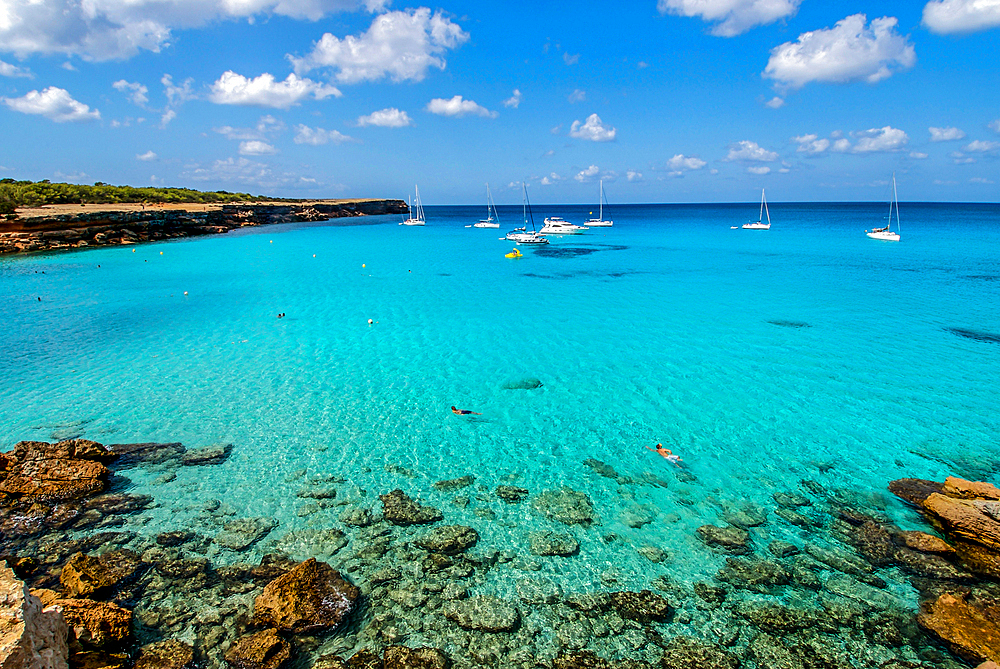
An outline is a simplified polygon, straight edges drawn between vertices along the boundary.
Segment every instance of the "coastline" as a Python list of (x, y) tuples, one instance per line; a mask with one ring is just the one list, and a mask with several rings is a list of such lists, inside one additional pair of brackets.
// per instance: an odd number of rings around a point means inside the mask
[(18, 218), (0, 221), (0, 255), (115, 245), (126, 245), (169, 239), (226, 233), (236, 228), (294, 222), (307, 222), (349, 217), (406, 213), (406, 202), (393, 199), (339, 199), (295, 202), (215, 204), (194, 203), (145, 205), (136, 203), (68, 205), (47, 205), (42, 207), (17, 209)]

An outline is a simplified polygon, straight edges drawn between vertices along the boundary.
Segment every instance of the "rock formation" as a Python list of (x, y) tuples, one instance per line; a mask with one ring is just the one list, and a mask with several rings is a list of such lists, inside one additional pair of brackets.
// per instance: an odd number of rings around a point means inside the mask
[(41, 601), (30, 593), (24, 582), (20, 581), (4, 561), (0, 561), (0, 669), (66, 669), (68, 665), (67, 626), (59, 609), (51, 607), (43, 609)]
[(360, 590), (343, 579), (339, 573), (326, 564), (311, 558), (268, 584), (256, 599), (254, 605), (254, 623), (263, 626), (274, 627), (283, 631), (297, 634), (337, 628), (352, 611), (360, 595)]

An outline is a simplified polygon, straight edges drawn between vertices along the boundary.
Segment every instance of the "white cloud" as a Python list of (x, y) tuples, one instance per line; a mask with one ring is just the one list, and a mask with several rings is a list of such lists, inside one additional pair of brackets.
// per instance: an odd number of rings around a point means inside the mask
[(395, 108), (386, 108), (358, 118), (357, 123), (359, 127), (373, 126), (394, 128), (412, 126), (413, 122), (406, 112)]
[(471, 100), (464, 100), (461, 95), (456, 95), (450, 99), (436, 98), (431, 100), (426, 107), (427, 111), (439, 115), (454, 117), (460, 117), (470, 115), (474, 115), (489, 118), (495, 118), (499, 113), (493, 112)]
[(320, 128), (313, 129), (301, 124), (296, 126), (296, 134), (293, 140), (297, 144), (324, 145), (328, 143), (339, 144), (347, 142), (354, 141), (354, 139), (335, 130), (327, 130)]
[(831, 144), (830, 140), (824, 138), (820, 139), (817, 134), (809, 134), (795, 137), (791, 139), (799, 145), (796, 151), (800, 153), (804, 153), (808, 155), (818, 155), (826, 152), (829, 148)]
[(910, 140), (904, 131), (888, 126), (881, 128), (875, 128), (864, 131), (860, 131), (852, 134), (858, 140), (851, 150), (854, 153), (887, 152), (901, 151)]
[(777, 109), (785, 105), (785, 100), (780, 97), (776, 96), (770, 100), (765, 102), (764, 105), (772, 109)]
[(994, 141), (974, 140), (965, 146), (963, 150), (970, 152), (992, 152), (1000, 149), (1000, 141)]
[(277, 153), (277, 149), (272, 145), (260, 140), (248, 140), (240, 142), (239, 149), (239, 154), (245, 156), (272, 155)]
[(836, 139), (831, 147), (831, 151), (839, 153), (845, 153), (850, 151), (852, 147), (850, 142), (851, 141), (845, 138)]
[(701, 16), (704, 21), (718, 22), (711, 30), (712, 34), (725, 37), (732, 37), (746, 32), (755, 26), (769, 24), (796, 13), (800, 0), (658, 0), (657, 7), (661, 14), (669, 13), (689, 17)]
[(575, 89), (568, 97), (568, 101), (571, 103), (581, 102), (586, 100), (586, 91), (579, 89)]
[(301, 184), (304, 180), (301, 175), (288, 172), (277, 173), (268, 165), (244, 157), (236, 159), (232, 158), (224, 160), (218, 160), (208, 167), (203, 167), (197, 164), (190, 166), (179, 176), (183, 179), (196, 181), (239, 184), (243, 186), (252, 186), (265, 190), (269, 190), (281, 187), (290, 187)]
[(996, 0), (932, 0), (925, 5), (923, 12), (923, 25), (933, 32), (941, 34), (968, 33), (980, 31), (1000, 26), (1000, 2)]
[(966, 133), (958, 128), (952, 127), (939, 128), (937, 127), (929, 127), (930, 139), (933, 142), (937, 142), (961, 140), (966, 137)]
[(33, 74), (29, 70), (15, 66), (0, 59), (0, 76), (11, 77), (18, 77), (33, 78)]
[(505, 107), (517, 109), (522, 99), (522, 95), (519, 89), (514, 89), (511, 97), (503, 101)]
[(387, 76), (397, 82), (408, 80), (417, 81), (424, 79), (430, 67), (445, 70), (446, 62), (442, 56), (448, 49), (454, 49), (469, 39), (469, 35), (439, 11), (432, 15), (430, 8), (420, 8), (413, 10), (387, 12), (376, 17), (366, 33), (359, 36), (346, 36), (342, 40), (327, 32), (315, 45), (312, 52), (303, 58), (290, 57), (296, 72), (300, 74), (318, 68), (328, 67), (337, 70), (335, 77), (341, 83), (356, 83), (368, 80), (374, 81)]
[(637, 68), (640, 69), (644, 69), (648, 67), (648, 63), (647, 63), (643, 61), (639, 61), (637, 64)]
[(689, 171), (702, 169), (707, 164), (704, 160), (691, 156), (685, 156), (682, 154), (677, 154), (667, 161), (667, 166), (669, 170), (668, 176), (677, 177), (682, 176), (684, 172)]
[(751, 166), (747, 168), (747, 172), (756, 175), (763, 175), (767, 174), (771, 172), (771, 168), (767, 166)]
[(995, 182), (989, 179), (981, 177), (970, 178), (970, 183), (981, 184), (994, 184)]
[(574, 65), (579, 62), (580, 54), (576, 54), (572, 55), (567, 52), (563, 52), (563, 59), (566, 65)]
[(157, 159), (157, 154), (151, 150), (150, 150), (142, 154), (137, 154), (136, 157), (137, 160), (146, 162), (153, 161)]
[(971, 164), (976, 162), (976, 159), (966, 155), (959, 151), (955, 151), (949, 154), (955, 164)]
[(253, 79), (249, 79), (232, 71), (227, 71), (212, 85), (209, 99), (216, 104), (269, 107), (281, 109), (288, 109), (299, 104), (303, 100), (309, 98), (321, 100), (331, 96), (341, 97), (340, 91), (334, 87), (298, 77), (292, 72), (283, 82), (277, 82), (272, 74), (265, 73)]
[(723, 160), (728, 161), (738, 161), (771, 162), (777, 160), (779, 156), (776, 152), (769, 151), (759, 146), (756, 142), (744, 140), (730, 146), (729, 152)]
[(898, 21), (895, 17), (885, 17), (872, 20), (870, 26), (866, 27), (866, 15), (856, 14), (839, 21), (834, 28), (802, 33), (796, 42), (787, 42), (773, 49), (763, 76), (774, 80), (781, 86), (797, 89), (812, 81), (843, 83), (859, 80), (875, 83), (892, 75), (894, 70), (911, 68), (916, 62), (915, 50), (905, 37), (895, 32)]
[(599, 142), (614, 141), (616, 137), (617, 131), (615, 128), (604, 125), (602, 121), (598, 115), (595, 113), (588, 116), (586, 122), (581, 124), (578, 120), (574, 121), (569, 134), (573, 137), (590, 141)]
[(996, 132), (1000, 133), (1000, 119), (997, 119), (989, 124), (988, 127)]
[(550, 134), (557, 135), (561, 133), (563, 126), (564, 125), (560, 124), (550, 129)]
[(599, 169), (597, 165), (591, 165), (587, 168), (579, 172), (574, 178), (577, 181), (581, 183), (585, 183), (590, 181), (599, 174)]
[(131, 83), (123, 79), (116, 81), (111, 85), (120, 92), (126, 93), (127, 97), (136, 105), (142, 107), (149, 101), (147, 94), (149, 89), (140, 83)]
[(89, 106), (76, 100), (64, 89), (51, 86), (41, 91), (34, 90), (19, 98), (12, 98), (0, 97), (0, 101), (12, 110), (27, 114), (41, 115), (56, 122), (79, 122), (96, 120), (100, 119), (100, 112), (95, 109), (91, 111)]
[(172, 119), (176, 118), (177, 114), (175, 110), (167, 108), (161, 117), (160, 124), (161, 128), (166, 126)]
[(926, 153), (913, 151), (909, 155), (910, 158), (915, 159), (925, 159), (930, 156)]
[(195, 28), (226, 18), (252, 18), (257, 14), (269, 15), (274, 14), (299, 19), (317, 20), (332, 12), (358, 10), (362, 4), (356, 0), (89, 0), (4, 0), (0, 5), (0, 42), (5, 49), (22, 57), (32, 54), (53, 54), (76, 55), (90, 61), (120, 60), (130, 58), (142, 50), (157, 52), (172, 41), (172, 30)]
[(563, 179), (557, 173), (553, 172), (548, 176), (541, 178), (541, 185), (552, 185), (557, 182)]
[(179, 86), (174, 84), (172, 76), (165, 73), (161, 79), (161, 83), (164, 87), (164, 92), (170, 105), (176, 106), (181, 104), (196, 97), (191, 86), (193, 82), (192, 78), (187, 79)]
[(630, 182), (636, 182), (643, 181), (643, 174), (640, 172), (632, 170), (628, 170), (626, 173), (627, 179)]

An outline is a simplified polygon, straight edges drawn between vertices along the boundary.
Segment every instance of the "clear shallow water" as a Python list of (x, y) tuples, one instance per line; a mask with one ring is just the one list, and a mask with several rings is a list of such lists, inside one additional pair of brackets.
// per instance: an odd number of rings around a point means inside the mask
[[(219, 237), (0, 260), (0, 296), (8, 318), (0, 334), (0, 449), (23, 439), (89, 438), (101, 442), (180, 441), (190, 448), (231, 441), (234, 455), (223, 466), (180, 469), (174, 482), (155, 484), (157, 473), (130, 469), (131, 492), (152, 494), (160, 505), (136, 519), (134, 529), (149, 535), (195, 523), (205, 499), (221, 499), (240, 517), (273, 516), (284, 530), (335, 525), (340, 507), (298, 517), (300, 477), (346, 477), (338, 497), (380, 508), (376, 496), (398, 487), (443, 510), (446, 522), (473, 525), (482, 535), (481, 546), (527, 552), (528, 531), (568, 528), (537, 515), (528, 503), (506, 506), (485, 490), (435, 491), (432, 482), (474, 473), (478, 485), (518, 484), (536, 493), (566, 485), (590, 494), (602, 522), (597, 527), (569, 529), (583, 545), (576, 558), (539, 558), (543, 571), (571, 592), (603, 587), (646, 587), (658, 573), (689, 583), (713, 575), (724, 559), (704, 549), (694, 529), (748, 503), (773, 509), (773, 492), (800, 490), (801, 479), (859, 490), (906, 528), (920, 523), (884, 490), (888, 480), (905, 476), (941, 479), (949, 473), (998, 483), (996, 390), (1000, 375), (1000, 207), (988, 205), (904, 205), (901, 243), (871, 241), (862, 230), (883, 224), (884, 205), (771, 205), (772, 230), (730, 230), (756, 215), (755, 205), (614, 207), (615, 227), (563, 238), (513, 261), (503, 257), (512, 245), (498, 240), (521, 209), (501, 207), (501, 231), (464, 228), (482, 216), (481, 207), (428, 207), (426, 228), (400, 227), (395, 218), (251, 229)], [(802, 544), (808, 533), (774, 518), (753, 532), (759, 547), (778, 537)], [(589, 207), (536, 207), (536, 221), (555, 214), (577, 223), (589, 215)], [(635, 480), (623, 486), (582, 464), (590, 457)], [(684, 457), (681, 470), (645, 449), (659, 441)], [(537, 376), (545, 385), (536, 390), (502, 390), (504, 381)], [(654, 566), (635, 551), (645, 545), (663, 547), (670, 559)], [(455, 417), (452, 404), (482, 412), (478, 417)], [(474, 497), (465, 510), (449, 503), (457, 493)], [(637, 514), (653, 518), (639, 529), (624, 522)], [(491, 586), (501, 594), (513, 587), (498, 577)], [(247, 554), (223, 553), (222, 561), (249, 560)]]

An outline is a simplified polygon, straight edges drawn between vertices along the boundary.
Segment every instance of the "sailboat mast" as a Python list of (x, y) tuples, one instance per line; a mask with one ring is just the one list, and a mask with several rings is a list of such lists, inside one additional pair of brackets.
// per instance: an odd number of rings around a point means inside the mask
[[(894, 173), (893, 174), (893, 182), (894, 200), (896, 212), (897, 222), (897, 235), (900, 230), (899, 218), (898, 205), (898, 198)], [(890, 223), (891, 221), (891, 210), (890, 212)]]
[(763, 220), (764, 208), (764, 190), (762, 187), (762, 198), (758, 222), (762, 222)]
[(600, 207), (599, 220), (603, 221), (603, 202), (604, 198), (603, 193), (603, 180), (600, 180)]

